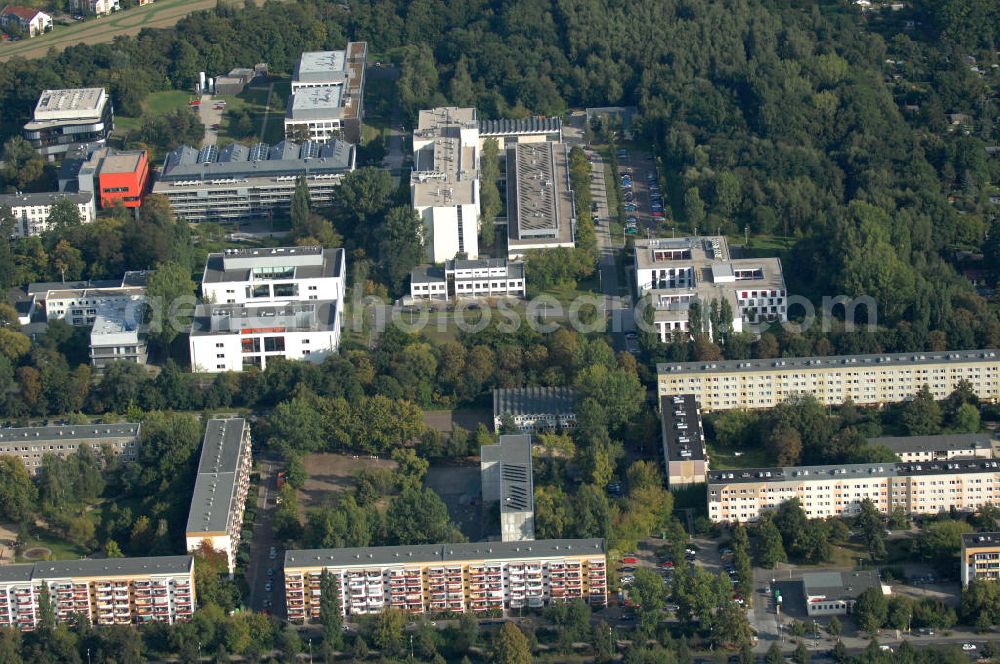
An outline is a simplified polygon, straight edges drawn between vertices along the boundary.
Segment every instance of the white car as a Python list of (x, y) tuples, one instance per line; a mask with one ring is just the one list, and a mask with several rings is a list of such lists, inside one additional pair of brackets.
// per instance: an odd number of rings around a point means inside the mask
[(962, 646), (962, 650), (967, 652), (971, 651), (975, 651), (977, 648), (975, 644), (969, 643), (964, 643)]
[(264, 588), (265, 592), (269, 592), (268, 593), (272, 591), (272, 585), (269, 581), (268, 583), (266, 583)]
[(626, 575), (621, 578), (621, 582), (623, 585), (626, 584), (630, 584), (634, 582), (634, 576), (630, 575)]

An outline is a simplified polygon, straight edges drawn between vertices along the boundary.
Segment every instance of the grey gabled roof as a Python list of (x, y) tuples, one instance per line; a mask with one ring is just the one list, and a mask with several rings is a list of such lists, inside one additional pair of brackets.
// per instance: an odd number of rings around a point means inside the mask
[(35, 566), (32, 562), (25, 564), (0, 565), (0, 583), (13, 583), (30, 581)]
[(353, 169), (355, 146), (344, 141), (334, 140), (320, 146), (310, 142), (299, 144), (288, 141), (283, 141), (273, 146), (261, 143), (246, 151), (238, 149), (215, 151), (200, 151), (188, 146), (181, 146), (166, 156), (158, 181), (168, 182), (190, 182), (218, 180), (243, 179), (254, 177), (286, 177), (332, 175), (346, 172)]
[(0, 443), (35, 442), (42, 442), (76, 440), (100, 441), (101, 439), (139, 436), (141, 425), (137, 423), (122, 423), (120, 424), (98, 424), (5, 428), (0, 429)]
[(823, 572), (803, 574), (802, 581), (804, 593), (811, 596), (823, 596), (828, 600), (852, 600), (856, 598), (869, 588), (881, 588), (881, 583), (877, 572), (872, 570), (864, 570), (860, 571), (840, 572)]
[(488, 542), (330, 549), (290, 550), (285, 553), (284, 568), (372, 566), (406, 565), (486, 560), (544, 560), (548, 558), (576, 556), (606, 556), (605, 540), (596, 539), (569, 539), (541, 540), (526, 542)]
[(710, 362), (658, 363), (657, 370), (658, 374), (673, 374), (733, 372), (778, 371), (786, 372), (798, 368), (814, 370), (847, 368), (862, 368), (866, 366), (920, 366), (934, 364), (965, 363), (975, 362), (996, 363), (1000, 360), (1000, 349), (985, 349), (972, 351), (867, 354), (861, 355), (799, 357), (749, 360), (735, 360)]
[(702, 423), (695, 396), (690, 394), (683, 395), (669, 395), (661, 397), (661, 422), (664, 456), (667, 461), (704, 460), (706, 451)]

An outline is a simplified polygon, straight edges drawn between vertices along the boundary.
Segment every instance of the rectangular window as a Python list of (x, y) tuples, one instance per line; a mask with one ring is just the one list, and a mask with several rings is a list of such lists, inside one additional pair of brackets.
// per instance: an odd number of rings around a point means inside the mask
[(284, 337), (278, 336), (276, 337), (264, 337), (264, 352), (285, 352), (285, 342)]

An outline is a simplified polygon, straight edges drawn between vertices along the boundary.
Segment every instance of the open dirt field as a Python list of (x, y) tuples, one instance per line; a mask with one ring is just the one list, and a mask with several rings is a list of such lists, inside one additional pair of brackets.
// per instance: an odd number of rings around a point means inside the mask
[(459, 465), (443, 465), (430, 467), (425, 481), (426, 486), (435, 492), (447, 506), (450, 518), (470, 541), (479, 541), (483, 534), (481, 488), (481, 471), (478, 463), (467, 463)]
[(58, 51), (75, 44), (92, 44), (110, 42), (118, 35), (136, 35), (144, 28), (169, 28), (185, 16), (195, 11), (215, 8), (217, 0), (158, 0), (152, 4), (138, 7), (100, 18), (92, 17), (69, 26), (56, 25), (51, 33), (17, 42), (0, 44), (0, 62), (17, 56), (29, 59), (45, 56), (50, 48)]
[(492, 412), (486, 409), (463, 409), (461, 410), (446, 410), (424, 411), (424, 425), (437, 430), (442, 433), (450, 433), (456, 424), (473, 433), (481, 422), (491, 429), (493, 416)]
[(392, 469), (397, 467), (396, 462), (384, 458), (372, 459), (367, 456), (359, 456), (325, 453), (305, 456), (303, 460), (306, 471), (309, 476), (304, 488), (300, 493), (300, 500), (303, 508), (321, 504), (335, 494), (352, 488), (355, 482), (355, 478), (362, 469), (378, 467)]

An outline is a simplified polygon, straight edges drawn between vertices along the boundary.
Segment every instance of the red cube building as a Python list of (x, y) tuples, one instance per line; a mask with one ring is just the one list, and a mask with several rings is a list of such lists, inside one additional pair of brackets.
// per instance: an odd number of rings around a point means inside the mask
[(138, 151), (110, 151), (103, 159), (100, 166), (98, 179), (100, 204), (102, 208), (110, 208), (120, 201), (126, 208), (136, 208), (140, 206), (147, 189), (150, 173), (146, 150)]

